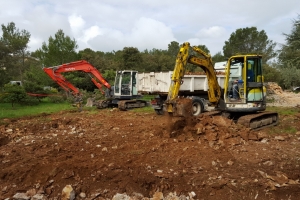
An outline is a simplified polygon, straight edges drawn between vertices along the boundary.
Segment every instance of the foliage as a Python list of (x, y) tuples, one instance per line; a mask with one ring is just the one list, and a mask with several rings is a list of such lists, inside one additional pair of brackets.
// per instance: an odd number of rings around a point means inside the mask
[(290, 34), (284, 34), (286, 37), (286, 44), (282, 45), (281, 49), (280, 49), (278, 58), (279, 62), (278, 69), (280, 70), (284, 88), (289, 88), (292, 86), (299, 86), (300, 84), (299, 78), (300, 74), (300, 15), (298, 15), (298, 19), (294, 20), (293, 22), (293, 26), (292, 30)]
[(61, 93), (59, 93), (57, 89), (51, 87), (49, 91), (48, 90), (49, 94), (47, 97), (44, 98), (46, 99), (50, 102), (55, 103), (61, 103), (65, 101), (66, 100), (65, 96)]
[(292, 64), (287, 64), (285, 68), (280, 69), (281, 74), (281, 78), (283, 81), (283, 87), (287, 89), (290, 89), (291, 86), (296, 86), (300, 85), (300, 79), (299, 81), (300, 73), (300, 69), (295, 66), (291, 65)]
[(79, 57), (76, 51), (75, 51), (78, 47), (77, 43), (74, 38), (73, 41), (69, 36), (65, 36), (64, 32), (61, 29), (55, 34), (54, 39), (51, 35), (48, 40), (48, 44), (45, 43), (47, 42), (43, 42), (42, 47), (35, 51), (32, 55), (36, 57), (41, 61), (44, 66), (55, 66), (70, 62), (75, 61), (79, 59)]
[(143, 52), (142, 54), (143, 62), (140, 68), (142, 68), (137, 70), (141, 72), (149, 72), (162, 71), (166, 71), (173, 70), (175, 62), (176, 57), (170, 56), (167, 51), (164, 51), (156, 49), (151, 49), (153, 50)]
[(124, 67), (123, 69), (131, 70), (135, 70), (139, 69), (139, 65), (140, 66), (142, 62), (142, 58), (140, 53), (138, 49), (133, 47), (124, 47), (123, 52), (123, 59)]
[(12, 72), (14, 71), (12, 66), (11, 64), (12, 62), (10, 61), (12, 57), (10, 54), (10, 50), (9, 50), (8, 46), (6, 46), (0, 39), (0, 84), (1, 86), (13, 79), (13, 77), (12, 79), (13, 74)]
[(207, 49), (206, 45), (197, 45), (198, 49), (199, 48), (203, 51), (208, 54), (210, 54), (210, 52), (208, 48)]
[(264, 64), (263, 67), (264, 81), (267, 82), (276, 82), (278, 83), (281, 78), (281, 74), (279, 70), (278, 69), (267, 64)]
[(17, 103), (21, 103), (25, 99), (27, 95), (24, 88), (21, 86), (14, 84), (5, 84), (4, 87), (4, 92), (5, 92), (1, 97), (1, 102), (10, 102), (12, 107), (14, 107), (14, 104)]
[(103, 76), (110, 85), (113, 85), (115, 80), (115, 76), (116, 72), (113, 70), (105, 70), (103, 74), (102, 74)]
[(284, 69), (286, 66), (287, 65), (294, 66), (298, 69), (300, 69), (300, 14), (299, 14), (297, 19), (293, 21), (293, 26), (290, 34), (284, 34), (284, 35), (286, 38), (286, 44), (282, 45), (279, 56), (278, 56), (280, 64)]
[(23, 106), (27, 105), (30, 106), (38, 105), (40, 102), (40, 98), (38, 97), (27, 95), (18, 103)]
[(174, 41), (173, 41), (169, 44), (168, 45), (168, 51), (167, 51), (169, 56), (170, 56), (175, 60), (180, 48), (180, 46), (178, 42)]
[(223, 56), (221, 52), (216, 53), (213, 57), (212, 55), (212, 59), (214, 63), (218, 62), (222, 62), (227, 60), (227, 59), (224, 55)]
[(274, 50), (276, 43), (271, 40), (269, 40), (267, 35), (265, 31), (264, 30), (258, 31), (256, 27), (250, 27), (252, 28), (245, 27), (247, 28), (242, 28), (238, 29), (233, 33), (231, 35), (228, 41), (225, 41), (225, 45), (223, 46), (223, 50), (224, 56), (228, 57), (228, 58), (234, 55), (239, 54), (259, 54), (263, 56), (263, 63), (265, 63), (272, 58), (273, 58), (277, 55), (276, 54)]
[(24, 77), (25, 81), (24, 80), (24, 85), (26, 92), (42, 94), (48, 94), (49, 92), (50, 91), (44, 90), (44, 87), (53, 85), (53, 82), (46, 74), (42, 69), (40, 66), (35, 65), (31, 65), (28, 70), (24, 73)]
[(26, 60), (28, 59), (29, 53), (27, 50), (30, 37), (31, 36), (29, 32), (25, 30), (21, 30), (17, 29), (14, 22), (11, 22), (6, 26), (2, 24), (2, 36), (0, 39), (0, 67), (1, 75), (0, 84), (2, 85), (8, 82), (13, 79), (23, 81), (23, 73), (28, 65)]

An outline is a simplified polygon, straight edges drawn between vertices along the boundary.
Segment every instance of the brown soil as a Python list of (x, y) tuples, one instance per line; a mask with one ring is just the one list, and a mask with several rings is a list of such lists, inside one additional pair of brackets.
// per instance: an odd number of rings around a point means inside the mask
[[(196, 119), (191, 118), (187, 121), (181, 118), (172, 118), (172, 129), (169, 128), (170, 119), (166, 116), (158, 116), (154, 112), (140, 113), (133, 111), (122, 111), (105, 109), (94, 112), (85, 111), (79, 112), (63, 112), (55, 114), (22, 118), (17, 120), (1, 119), (0, 134), (0, 199), (11, 198), (18, 193), (27, 193), (29, 197), (38, 193), (49, 199), (60, 199), (63, 188), (67, 185), (71, 185), (75, 192), (76, 200), (85, 195), (87, 199), (112, 199), (115, 194), (124, 193), (136, 199), (144, 197), (162, 199), (156, 192), (161, 192), (165, 197), (171, 192), (176, 198), (182, 195), (196, 199), (298, 199), (300, 195), (300, 124), (299, 119), (300, 113), (294, 116), (280, 116), (280, 125), (254, 132), (235, 124), (230, 120), (217, 116), (202, 116)], [(289, 134), (292, 129), (298, 133)]]

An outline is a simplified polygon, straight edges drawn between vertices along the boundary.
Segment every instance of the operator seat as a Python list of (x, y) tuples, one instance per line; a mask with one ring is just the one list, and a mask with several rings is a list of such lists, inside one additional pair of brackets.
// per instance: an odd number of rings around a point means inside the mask
[(254, 74), (251, 63), (248, 63), (247, 74), (247, 82), (254, 82)]

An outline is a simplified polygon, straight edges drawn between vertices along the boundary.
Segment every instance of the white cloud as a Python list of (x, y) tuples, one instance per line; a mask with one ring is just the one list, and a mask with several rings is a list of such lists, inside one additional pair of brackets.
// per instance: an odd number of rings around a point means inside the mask
[(214, 26), (207, 28), (203, 28), (196, 33), (196, 36), (200, 38), (218, 38), (225, 34), (226, 33), (226, 29), (222, 27), (218, 26)]
[[(93, 26), (84, 31), (84, 34), (81, 41), (86, 43), (88, 47), (102, 51), (106, 51), (121, 50), (125, 47), (137, 47), (140, 51), (144, 51), (146, 49), (154, 49), (152, 48), (161, 49), (166, 49), (169, 43), (176, 40), (173, 35), (171, 28), (158, 21), (148, 18), (143, 18), (143, 17), (135, 21), (131, 30), (124, 33), (120, 30), (115, 29), (101, 28), (97, 26)], [(101, 48), (101, 47), (105, 47), (105, 50)]]
[(97, 26), (93, 26), (83, 31), (84, 35), (83, 33), (82, 41), (84, 41), (86, 43), (90, 40), (94, 38), (99, 35), (102, 35), (103, 34), (99, 27)]
[(80, 33), (80, 32), (84, 26), (85, 25), (85, 21), (83, 20), (81, 16), (78, 16), (74, 14), (70, 16), (69, 15), (68, 20), (70, 24), (71, 29), (74, 34), (75, 35), (81, 34)]
[(118, 0), (90, 0), (84, 3), (78, 0), (29, 0), (25, 1), (15, 0), (0, 1), (0, 14), (1, 24), (6, 25), (10, 22), (15, 22), (17, 28), (21, 30), (25, 29), (31, 33), (30, 50), (33, 51), (42, 46), (42, 42), (46, 41), (60, 29), (67, 35), (76, 40), (79, 45), (78, 51), (88, 47), (94, 50), (108, 52), (114, 50), (120, 50), (127, 46), (137, 47), (141, 51), (154, 48), (161, 49), (166, 49), (171, 41), (183, 42), (190, 41), (192, 45), (202, 44), (207, 46), (213, 55), (222, 50), (224, 43), (235, 29), (255, 26), (260, 30), (265, 30), (269, 38), (275, 42), (284, 43), (283, 33), (290, 33), (293, 19), (297, 18), (299, 11), (300, 1), (294, 0), (286, 0), (283, 6), (282, 1), (267, 0), (263, 1), (257, 0), (247, 1), (233, 0), (229, 3), (223, 0), (200, 1), (196, 0), (189, 0), (188, 3), (180, 0), (145, 0), (141, 1), (137, 0), (122, 1)]
[(172, 32), (172, 29), (161, 22), (153, 19), (149, 18), (142, 17), (136, 21), (129, 36), (127, 41), (128, 45), (133, 44), (141, 50), (157, 48), (155, 49), (166, 49), (169, 43), (172, 41), (176, 40)]

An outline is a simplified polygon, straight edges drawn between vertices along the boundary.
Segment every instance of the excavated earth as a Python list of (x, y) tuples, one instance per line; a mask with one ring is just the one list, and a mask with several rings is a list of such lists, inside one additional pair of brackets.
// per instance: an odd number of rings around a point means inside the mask
[[(74, 199), (151, 199), (299, 199), (300, 193), (300, 109), (297, 105), (287, 104), (297, 110), (299, 114), (291, 115), (280, 115), (280, 121), (279, 125), (254, 132), (235, 124), (231, 120), (216, 116), (201, 116), (197, 118), (180, 119), (157, 115), (153, 112), (120, 111), (115, 109), (109, 109), (93, 111), (84, 110), (81, 112), (73, 111), (14, 119), (1, 119), (0, 133), (0, 199)], [(66, 186), (73, 190), (68, 198), (63, 191)]]

